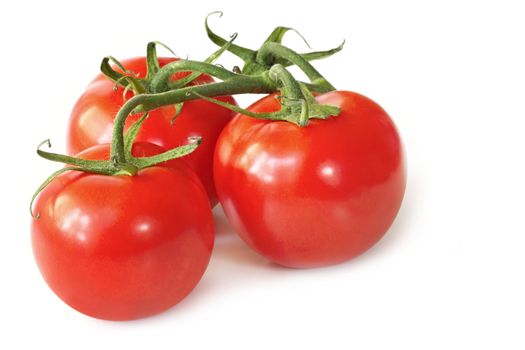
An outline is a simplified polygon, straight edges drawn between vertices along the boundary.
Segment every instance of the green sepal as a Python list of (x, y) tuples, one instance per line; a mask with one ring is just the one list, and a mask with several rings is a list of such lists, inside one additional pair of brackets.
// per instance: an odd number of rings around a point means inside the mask
[(271, 42), (282, 43), (282, 40), (284, 36), (287, 32), (292, 31), (296, 33), (304, 42), (308, 48), (311, 48), (310, 45), (303, 35), (300, 32), (293, 28), (278, 26), (280, 27), (276, 27), (264, 42), (264, 43)]
[(33, 205), (35, 200), (42, 190), (46, 187), (58, 176), (63, 173), (67, 171), (81, 171), (82, 169), (78, 167), (66, 167), (56, 171), (47, 178), (37, 189), (32, 196), (29, 206), (30, 214), (32, 218), (37, 220), (40, 219), (40, 213), (36, 213), (36, 215), (34, 214), (33, 209)]
[(37, 154), (41, 157), (48, 160), (62, 163), (79, 167), (86, 171), (100, 173), (105, 173), (110, 174), (113, 169), (108, 165), (108, 161), (98, 160), (88, 160), (70, 156), (49, 152), (44, 151), (40, 149), (43, 145), (47, 144), (51, 148), (51, 144), (49, 138), (40, 143), (37, 149)]
[(200, 137), (190, 139), (188, 144), (178, 147), (157, 155), (148, 157), (131, 157), (130, 162), (138, 168), (143, 169), (149, 167), (154, 166), (167, 161), (185, 156), (193, 152), (200, 144), (202, 140)]
[[(122, 76), (122, 77), (118, 79), (115, 83), (114, 89), (115, 91), (117, 90), (117, 86), (124, 86), (123, 96), (124, 100), (127, 93), (130, 89), (134, 91), (134, 95), (141, 94), (148, 92), (145, 86), (145, 81), (133, 76)], [(127, 84), (122, 84), (122, 80), (127, 82)]]
[[(278, 63), (286, 67), (293, 65), (294, 64), (285, 58), (278, 57), (274, 58), (272, 62), (268, 62), (262, 63), (257, 61), (258, 50), (253, 50), (233, 44), (228, 49), (228, 51), (239, 57), (244, 61), (244, 65), (241, 71), (243, 74), (250, 75), (254, 75), (259, 74), (269, 69), (271, 65)], [(310, 49), (310, 46), (306, 39), (296, 30), (292, 28), (279, 26), (274, 29), (264, 42), (263, 46), (268, 43), (274, 43), (281, 44), (283, 38), (286, 33), (292, 30), (300, 36)], [(321, 59), (329, 57), (338, 52), (343, 48), (344, 42), (343, 40), (343, 44), (333, 49), (322, 51), (318, 51), (300, 54), (299, 55), (308, 61)], [(226, 40), (215, 33), (210, 28), (208, 22), (209, 17), (214, 14), (219, 14), (219, 17), (222, 17), (223, 13), (219, 11), (209, 13), (205, 20), (205, 28), (209, 39), (218, 46), (223, 46), (226, 42)]]
[(224, 102), (217, 99), (208, 97), (195, 92), (192, 93), (202, 99), (241, 114), (258, 119), (264, 119), (276, 121), (285, 121), (290, 122), (302, 127), (307, 125), (309, 119), (325, 119), (331, 116), (337, 116), (340, 112), (340, 108), (336, 106), (319, 104), (314, 100), (315, 103), (310, 102), (308, 98), (304, 99), (292, 99), (281, 97), (281, 110), (275, 112), (265, 113), (258, 113), (250, 111), (241, 107)]
[[(185, 77), (175, 81), (168, 83), (169, 90), (181, 88), (186, 86), (192, 82), (199, 77), (203, 73), (197, 72), (193, 72)], [(218, 59), (225, 51), (227, 51), (237, 37), (237, 33), (233, 33), (229, 41), (227, 42), (203, 61), (205, 63), (212, 63)]]
[(146, 57), (147, 67), (147, 73), (145, 78), (148, 82), (153, 76), (153, 75), (157, 73), (160, 68), (160, 65), (158, 59), (157, 52), (157, 48), (156, 50), (157, 45), (163, 47), (176, 57), (178, 57), (172, 49), (163, 43), (159, 41), (152, 41), (147, 44), (147, 53)]
[(230, 104), (226, 102), (221, 101), (217, 99), (205, 96), (196, 92), (191, 92), (200, 98), (206, 101), (216, 104), (220, 106), (228, 109), (235, 112), (259, 119), (278, 120), (289, 120), (287, 119), (283, 119), (284, 114), (283, 111), (274, 112), (268, 113), (256, 113), (235, 105)]
[(38, 220), (40, 217), (40, 213), (33, 214), (33, 205), (37, 197), (43, 189), (47, 186), (59, 175), (67, 171), (77, 171), (110, 176), (122, 175), (133, 176), (137, 174), (139, 170), (149, 167), (177, 158), (185, 156), (191, 153), (198, 147), (202, 140), (200, 137), (190, 138), (190, 143), (151, 157), (144, 157), (134, 158), (131, 154), (131, 150), (133, 141), (140, 126), (146, 118), (146, 114), (131, 126), (126, 135), (126, 150), (130, 155), (130, 159), (125, 163), (118, 163), (115, 159), (105, 160), (89, 160), (43, 151), (39, 148), (46, 144), (51, 147), (50, 139), (48, 139), (40, 143), (37, 149), (38, 155), (48, 160), (67, 164), (67, 166), (52, 173), (37, 189), (32, 196), (29, 207), (31, 217)]
[[(145, 84), (144, 80), (142, 80), (132, 75), (134, 73), (127, 70), (120, 61), (111, 56), (103, 57), (100, 67), (101, 72), (107, 77), (114, 82), (116, 86), (120, 86), (124, 88), (131, 87), (136, 94), (138, 94), (146, 92)], [(126, 74), (118, 72), (112, 68), (110, 62), (112, 62)], [(131, 75), (124, 75), (129, 74)]]
[(121, 62), (114, 57), (112, 56), (107, 56), (102, 59), (100, 70), (106, 75), (106, 76), (115, 81), (116, 80), (121, 77), (124, 76), (122, 73), (116, 71), (111, 67), (110, 62), (114, 63), (118, 68), (120, 68), (123, 73), (127, 73), (130, 74), (131, 72), (127, 70)]
[(183, 105), (184, 107), (184, 103), (185, 102), (175, 103), (174, 107), (176, 111), (174, 116), (170, 119), (170, 125), (173, 125), (176, 119), (180, 114), (182, 111)]
[(113, 173), (110, 175), (116, 176), (121, 175), (130, 176), (134, 176), (138, 173), (139, 169), (137, 166), (131, 163), (126, 163), (122, 164), (118, 163), (114, 163), (115, 168), (119, 169), (117, 170)]
[(298, 82), (299, 86), (304, 97), (306, 101), (312, 104), (318, 103), (317, 102), (314, 96), (306, 84), (302, 82)]
[[(345, 42), (344, 40), (338, 47), (331, 49), (323, 51), (317, 51), (306, 53), (305, 53), (299, 54), (308, 61), (310, 61), (322, 59), (327, 58), (339, 52), (343, 49)], [(291, 62), (283, 58), (277, 58), (274, 63), (279, 63), (286, 67), (293, 65)]]

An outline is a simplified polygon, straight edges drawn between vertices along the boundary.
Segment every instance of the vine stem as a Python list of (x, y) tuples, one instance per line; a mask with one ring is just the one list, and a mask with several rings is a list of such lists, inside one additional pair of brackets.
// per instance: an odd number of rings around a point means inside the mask
[(268, 65), (273, 63), (277, 58), (285, 59), (298, 66), (307, 76), (311, 82), (323, 90), (322, 92), (327, 92), (336, 90), (334, 86), (327, 81), (315, 68), (309, 61), (300, 54), (276, 42), (267, 42), (259, 49), (256, 58), (258, 62)]
[(169, 83), (169, 79), (174, 73), (184, 71), (189, 71), (202, 73), (210, 75), (222, 80), (226, 80), (234, 78), (239, 75), (219, 66), (213, 64), (189, 60), (179, 60), (167, 64), (159, 70), (152, 80), (150, 87), (153, 92), (157, 92), (166, 91)]
[(295, 79), (290, 72), (285, 69), (281, 64), (275, 64), (270, 68), (269, 73), (270, 77), (275, 81), (279, 82), (282, 87), (282, 95), (290, 99), (298, 100), (303, 98), (303, 94), (300, 87), (299, 83)]
[(232, 73), (231, 78), (221, 82), (192, 86), (160, 93), (156, 94), (143, 94), (134, 96), (123, 105), (116, 116), (114, 124), (111, 149), (111, 159), (114, 164), (126, 163), (125, 145), (124, 138), (124, 126), (127, 118), (137, 107), (142, 106), (141, 110), (145, 112), (167, 105), (171, 105), (186, 101), (197, 99), (201, 96), (212, 97), (227, 95), (251, 93), (272, 93), (281, 88), (294, 94), (296, 93), (295, 88), (289, 87), (290, 76), (285, 76), (288, 72), (283, 68), (282, 69), (276, 68), (271, 74), (267, 72), (254, 76), (241, 75)]

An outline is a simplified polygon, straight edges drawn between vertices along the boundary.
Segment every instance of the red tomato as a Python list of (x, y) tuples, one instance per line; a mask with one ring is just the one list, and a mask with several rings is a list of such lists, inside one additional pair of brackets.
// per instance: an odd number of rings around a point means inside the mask
[[(234, 113), (227, 109), (203, 100), (193, 100), (185, 103), (180, 114), (172, 125), (170, 121), (176, 113), (176, 106), (167, 106), (150, 112), (148, 118), (143, 124), (135, 140), (154, 143), (166, 149), (171, 149), (185, 143), (189, 136), (202, 136), (202, 142), (198, 148), (184, 159), (200, 178), (208, 194), (212, 207), (218, 202), (213, 180), (212, 168), (214, 147), (218, 136), (223, 128), (233, 117)], [(111, 142), (113, 122), (118, 111), (125, 102), (123, 96), (123, 89), (119, 87), (117, 91), (114, 90), (114, 83), (100, 74), (87, 88), (74, 107), (70, 118), (67, 136), (67, 149), (69, 154), (75, 154), (91, 146)], [(146, 61), (144, 56), (122, 61), (124, 67), (144, 78), (146, 74)], [(199, 84), (214, 82), (212, 78), (202, 74), (194, 83)], [(138, 119), (140, 115), (129, 116), (126, 122), (125, 130)], [(160, 66), (175, 60), (175, 58), (159, 58)], [(227, 96), (218, 99), (235, 105), (234, 98)], [(173, 79), (179, 79), (189, 73), (183, 72), (174, 75)], [(128, 99), (133, 96), (131, 92), (127, 94)]]
[[(112, 320), (126, 320), (144, 317), (158, 313), (176, 304), (190, 292), (202, 277), (210, 258), (214, 237), (212, 215), (205, 191), (195, 174), (184, 163), (175, 161), (163, 166), (157, 166), (140, 170), (136, 176), (108, 176), (77, 172), (66, 172), (54, 179), (41, 193), (35, 203), (34, 210), (41, 217), (32, 221), (32, 243), (34, 255), (43, 277), (51, 288), (62, 300), (75, 309), (93, 317)], [(109, 159), (109, 145), (98, 145), (81, 152), (78, 157), (89, 159)], [(146, 156), (160, 153), (163, 149), (151, 144), (136, 144), (133, 153), (139, 156)]]
[[(316, 98), (320, 103), (335, 105), (341, 108), (341, 115), (323, 120), (312, 120), (303, 128), (287, 122), (254, 119), (243, 115), (237, 115), (223, 131), (217, 142), (214, 166), (216, 185), (220, 201), (227, 216), (238, 233), (252, 248), (276, 263), (291, 267), (314, 267), (342, 262), (364, 252), (380, 239), (391, 225), (399, 209), (404, 193), (406, 181), (404, 159), (400, 138), (392, 121), (381, 107), (366, 97), (350, 92), (338, 91), (324, 94)], [(272, 112), (280, 109), (276, 96), (268, 96), (254, 103), (249, 109), (254, 112)]]

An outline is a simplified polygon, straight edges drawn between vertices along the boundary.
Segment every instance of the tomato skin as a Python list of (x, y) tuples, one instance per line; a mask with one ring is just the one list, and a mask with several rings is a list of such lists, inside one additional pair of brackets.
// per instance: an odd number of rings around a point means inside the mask
[[(220, 201), (228, 218), (241, 237), (254, 249), (275, 263), (290, 267), (304, 268), (340, 263), (363, 253), (381, 238), (391, 225), (401, 205), (406, 183), (405, 164), (401, 141), (393, 122), (381, 107), (366, 97), (352, 92), (336, 91), (317, 96), (318, 102), (340, 106), (341, 115), (323, 120), (311, 120), (304, 129), (288, 122), (260, 120), (238, 114), (223, 131), (217, 142), (214, 165), (216, 185)], [(279, 102), (271, 94), (255, 103), (248, 109), (255, 112), (271, 112), (279, 109)]]
[[(150, 112), (148, 118), (143, 124), (136, 139), (138, 141), (154, 143), (166, 149), (171, 149), (186, 143), (189, 136), (202, 136), (202, 142), (198, 148), (184, 159), (201, 179), (213, 206), (218, 202), (213, 180), (213, 156), (216, 140), (224, 126), (231, 120), (235, 113), (212, 103), (201, 100), (187, 101), (172, 126), (170, 121), (176, 113), (176, 108), (172, 106), (163, 107)], [(79, 99), (72, 110), (67, 133), (67, 154), (76, 154), (91, 146), (99, 144), (110, 143), (111, 139), (114, 119), (118, 111), (125, 102), (122, 88), (114, 89), (114, 83), (104, 76), (99, 74), (93, 81)], [(122, 61), (124, 67), (144, 78), (146, 74), (146, 61), (143, 56)], [(212, 77), (202, 74), (193, 84), (200, 84), (213, 82)], [(126, 120), (125, 130), (137, 120), (142, 115), (132, 115)], [(161, 66), (178, 59), (172, 58), (158, 58)], [(236, 104), (234, 99), (229, 95), (218, 99), (232, 104)], [(178, 72), (171, 78), (174, 80), (187, 76), (188, 72)], [(133, 96), (129, 91), (127, 99)]]
[[(53, 291), (65, 302), (76, 310), (93, 317), (110, 320), (130, 320), (149, 316), (170, 308), (184, 298), (200, 280), (209, 262), (214, 238), (212, 215), (205, 191), (197, 177), (184, 163), (171, 161), (166, 165), (143, 169), (135, 176), (107, 176), (75, 172), (67, 172), (60, 175), (43, 190), (35, 203), (34, 211), (40, 213), (40, 219), (33, 220), (31, 237), (35, 259), (44, 278)], [(78, 156), (90, 159), (101, 159), (100, 155), (109, 156), (109, 145), (98, 145), (83, 152)], [(159, 154), (159, 146), (140, 144), (135, 146), (134, 154), (139, 156)]]

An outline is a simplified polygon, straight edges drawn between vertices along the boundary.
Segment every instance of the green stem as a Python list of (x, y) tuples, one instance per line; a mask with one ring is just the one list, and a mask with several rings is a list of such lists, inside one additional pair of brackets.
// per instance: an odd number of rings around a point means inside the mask
[[(278, 82), (274, 80), (279, 76), (279, 72), (275, 71), (272, 78), (268, 72), (255, 76), (248, 76), (231, 73), (235, 78), (229, 79), (222, 82), (187, 87), (155, 94), (148, 94), (136, 95), (125, 103), (118, 112), (114, 124), (111, 151), (111, 160), (115, 163), (126, 163), (125, 151), (124, 132), (125, 119), (139, 106), (142, 106), (142, 110), (146, 112), (164, 106), (171, 105), (190, 100), (199, 99), (199, 95), (209, 97), (213, 97), (226, 95), (250, 93), (271, 93), (276, 91), (280, 87)], [(282, 76), (279, 80), (282, 84), (286, 84), (287, 78)]]
[(258, 51), (257, 58), (257, 62), (267, 65), (273, 64), (276, 59), (282, 58), (287, 60), (298, 66), (307, 76), (311, 82), (321, 88), (326, 92), (336, 90), (334, 86), (329, 83), (313, 66), (307, 59), (294, 51), (278, 43), (272, 42), (266, 42)]
[(290, 72), (288, 72), (281, 64), (276, 64), (271, 67), (269, 71), (270, 78), (280, 83), (281, 89), (281, 95), (286, 98), (298, 100), (304, 98), (299, 84), (295, 79)]
[(169, 79), (175, 72), (189, 71), (203, 73), (210, 75), (222, 80), (230, 79), (239, 75), (219, 66), (213, 64), (189, 60), (178, 60), (170, 63), (161, 68), (154, 77), (151, 82), (150, 88), (152, 92), (160, 92), (168, 90)]
[(125, 147), (124, 134), (124, 127), (125, 121), (129, 114), (131, 114), (134, 109), (139, 106), (148, 95), (143, 94), (139, 95), (136, 95), (125, 103), (120, 109), (117, 114), (114, 124), (112, 142), (111, 146), (110, 159), (114, 164), (121, 163), (125, 163), (126, 159)]

